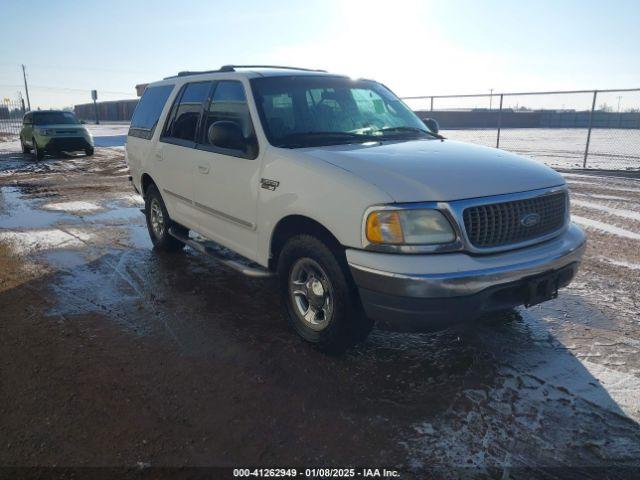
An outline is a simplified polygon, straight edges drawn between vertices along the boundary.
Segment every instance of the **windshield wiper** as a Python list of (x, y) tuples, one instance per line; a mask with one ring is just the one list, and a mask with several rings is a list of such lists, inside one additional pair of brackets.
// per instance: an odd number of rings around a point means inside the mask
[(378, 139), (372, 135), (366, 134), (359, 134), (351, 132), (339, 131), (311, 131), (307, 132), (297, 132), (286, 135), (284, 138), (295, 137), (313, 136), (330, 137), (335, 137), (337, 136), (353, 138)]
[(387, 127), (380, 129), (374, 131), (374, 133), (380, 132), (384, 133), (385, 132), (409, 132), (422, 133), (430, 135), (441, 140), (446, 139), (442, 135), (432, 132), (428, 130), (424, 130), (416, 127), (404, 126), (397, 126), (395, 127)]
[(287, 140), (297, 140), (296, 145), (297, 147), (299, 145), (299, 141), (305, 137), (314, 139), (327, 138), (355, 139), (359, 141), (373, 141), (380, 142), (381, 137), (367, 134), (359, 134), (351, 132), (335, 131), (310, 131), (308, 132), (297, 132), (286, 135), (280, 139), (282, 144), (288, 144)]

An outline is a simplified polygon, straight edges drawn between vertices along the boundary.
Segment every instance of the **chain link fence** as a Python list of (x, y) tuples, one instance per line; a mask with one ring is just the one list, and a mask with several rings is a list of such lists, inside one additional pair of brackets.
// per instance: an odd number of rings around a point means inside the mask
[(19, 135), (23, 116), (25, 112), (25, 107), (23, 101), (13, 101), (9, 98), (5, 98), (0, 101), (0, 141)]
[(450, 139), (470, 142), (503, 149), (534, 158), (557, 168), (578, 168), (640, 170), (640, 89), (610, 90), (535, 92), (407, 97), (402, 99), (422, 118), (434, 118), (439, 122), (442, 133)]

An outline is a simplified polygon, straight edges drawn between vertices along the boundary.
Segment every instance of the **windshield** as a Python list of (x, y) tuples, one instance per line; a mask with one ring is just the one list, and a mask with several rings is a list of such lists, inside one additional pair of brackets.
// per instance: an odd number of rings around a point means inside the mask
[(424, 138), (435, 138), (417, 116), (384, 86), (373, 81), (324, 76), (284, 76), (251, 79), (253, 92), (265, 132), (271, 144), (278, 147), (291, 148), (359, 142)]
[(33, 112), (33, 121), (34, 125), (49, 125), (72, 124), (79, 124), (79, 122), (75, 116), (72, 112)]

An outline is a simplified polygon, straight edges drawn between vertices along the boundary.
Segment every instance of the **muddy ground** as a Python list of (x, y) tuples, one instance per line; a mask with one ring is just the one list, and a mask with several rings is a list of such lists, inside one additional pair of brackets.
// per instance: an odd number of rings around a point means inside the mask
[(425, 478), (428, 472), (451, 478), (461, 475), (515, 478), (601, 478), (613, 472), (627, 478), (640, 463), (640, 180), (576, 172), (567, 174), (576, 216), (590, 234), (587, 255), (578, 278), (557, 299), (531, 309), (517, 309), (507, 318), (488, 318), (438, 334), (409, 334), (375, 330), (366, 343), (341, 356), (325, 356), (298, 340), (282, 316), (273, 281), (247, 279), (190, 250), (165, 256), (151, 250), (138, 196), (130, 189), (122, 147), (97, 147), (95, 157), (72, 156), (48, 158), (38, 164), (6, 143), (0, 150), (0, 466), (119, 466), (145, 468), (168, 466), (386, 466), (400, 469), (404, 478)]

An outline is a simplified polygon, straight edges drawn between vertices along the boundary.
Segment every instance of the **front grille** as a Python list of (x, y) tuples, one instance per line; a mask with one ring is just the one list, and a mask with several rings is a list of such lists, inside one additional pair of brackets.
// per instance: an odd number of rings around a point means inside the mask
[[(564, 224), (566, 215), (567, 201), (565, 192), (560, 192), (527, 199), (491, 204), (477, 206), (466, 208), (463, 213), (464, 224), (468, 238), (472, 245), (478, 248), (490, 248), (513, 244), (538, 238), (560, 229)], [(534, 217), (538, 219), (537, 223), (533, 222)]]
[(46, 144), (45, 149), (52, 151), (68, 151), (83, 150), (90, 147), (90, 145), (85, 138), (81, 137), (60, 137), (58, 138), (53, 138)]

